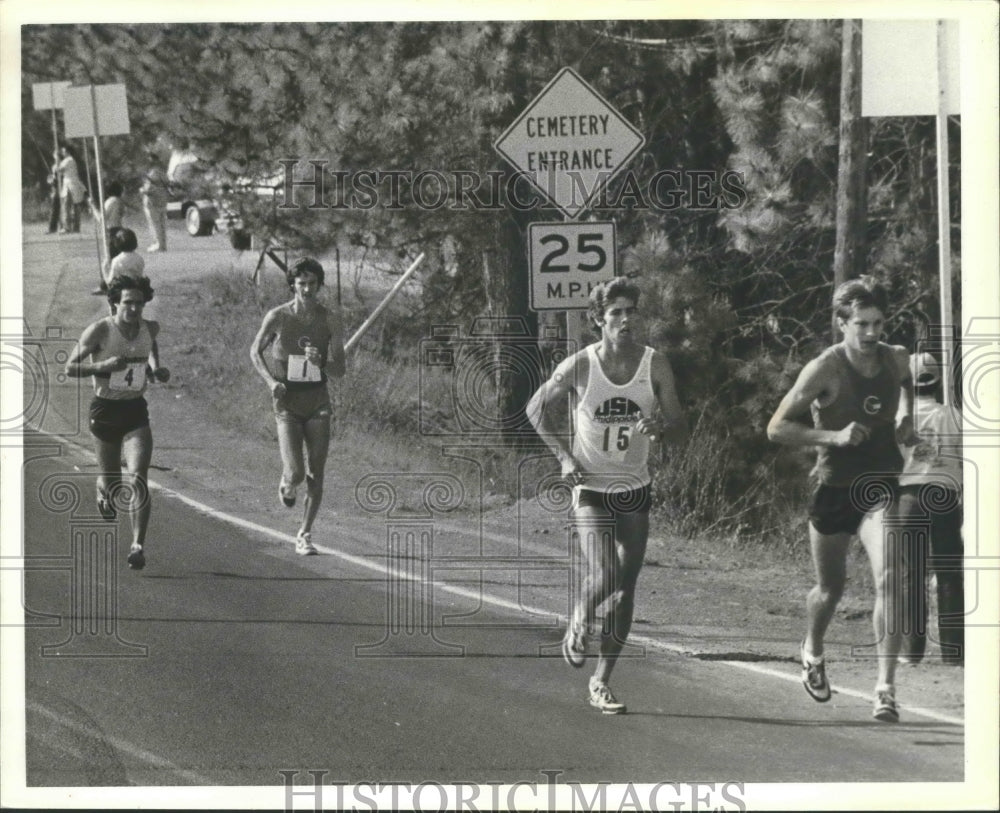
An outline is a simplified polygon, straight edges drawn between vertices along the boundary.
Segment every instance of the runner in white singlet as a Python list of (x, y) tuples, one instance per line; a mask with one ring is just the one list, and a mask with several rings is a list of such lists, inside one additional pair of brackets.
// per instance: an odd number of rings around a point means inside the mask
[[(649, 531), (650, 475), (648, 468), (650, 441), (680, 442), (687, 434), (687, 425), (676, 393), (672, 371), (667, 356), (642, 345), (637, 338), (639, 288), (622, 277), (593, 288), (588, 314), (601, 335), (600, 341), (576, 353), (559, 364), (551, 378), (540, 387), (527, 407), (528, 415), (539, 434), (560, 461), (563, 475), (573, 487), (574, 536), (578, 539), (586, 570), (580, 596), (574, 596), (574, 606), (563, 643), (563, 657), (576, 668), (585, 665), (586, 641), (598, 607), (608, 601), (595, 670), (589, 684), (591, 705), (608, 714), (623, 713), (627, 708), (613, 696), (607, 683), (631, 628), (637, 579), (642, 565)], [(571, 443), (558, 426), (557, 415), (569, 397), (575, 425)]]

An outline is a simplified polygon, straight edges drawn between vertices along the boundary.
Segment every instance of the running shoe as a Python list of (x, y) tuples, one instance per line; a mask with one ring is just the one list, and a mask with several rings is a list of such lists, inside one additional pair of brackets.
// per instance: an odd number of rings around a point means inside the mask
[(145, 565), (145, 560), (143, 548), (137, 546), (133, 546), (130, 551), (127, 558), (127, 562), (130, 569), (137, 570), (143, 569)]
[(805, 650), (805, 642), (803, 640), (800, 651), (800, 655), (802, 666), (802, 682), (808, 694), (818, 702), (827, 702), (831, 696), (831, 689), (825, 674), (825, 662), (823, 656), (816, 657), (812, 656), (807, 657)]
[(565, 661), (570, 665), (576, 668), (582, 667), (585, 662), (587, 632), (585, 626), (571, 621), (568, 626), (562, 644), (562, 654)]
[(626, 712), (626, 705), (616, 700), (610, 689), (606, 683), (592, 678), (589, 684), (589, 689), (590, 695), (589, 699), (590, 705), (598, 709), (605, 714), (621, 714)]
[(112, 521), (116, 519), (117, 513), (107, 493), (99, 490), (98, 489), (96, 502), (98, 511), (103, 519), (107, 521)]
[(887, 722), (899, 722), (899, 715), (893, 689), (889, 688), (876, 691), (872, 717), (878, 721)]
[(296, 500), (296, 487), (285, 483), (283, 478), (279, 483), (278, 492), (280, 500), (285, 506), (290, 508), (295, 506)]
[(312, 543), (311, 540), (311, 534), (307, 532), (305, 533), (299, 533), (296, 538), (296, 553), (300, 555), (317, 555), (318, 551)]

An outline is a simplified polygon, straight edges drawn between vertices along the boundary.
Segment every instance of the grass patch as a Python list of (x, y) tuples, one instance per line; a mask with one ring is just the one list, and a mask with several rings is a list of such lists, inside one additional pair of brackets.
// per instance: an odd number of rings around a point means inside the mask
[[(515, 447), (498, 435), (471, 435), (462, 431), (461, 410), (469, 408), (469, 396), (454, 371), (421, 364), (421, 327), (404, 302), (388, 310), (348, 358), (346, 377), (331, 386), (334, 405), (334, 436), (329, 464), (359, 484), (375, 473), (395, 475), (407, 503), (418, 507), (435, 472), (449, 474), (461, 481), (466, 494), (462, 509), (473, 510), (501, 501), (535, 498), (537, 482), (559, 473), (555, 459), (537, 442)], [(737, 441), (703, 415), (693, 426), (691, 441), (681, 450), (668, 449), (651, 459), (657, 520), (669, 533), (686, 537), (716, 538), (731, 547), (786, 552), (799, 549), (807, 534), (804, 512), (809, 484), (803, 476), (790, 485), (788, 473), (765, 461), (752, 465), (740, 457)], [(176, 380), (196, 399), (213, 408), (222, 424), (239, 433), (277, 445), (270, 395), (251, 364), (249, 348), (265, 312), (290, 298), (281, 276), (268, 275), (256, 286), (241, 274), (222, 269), (197, 281), (176, 283), (185, 307), (170, 317), (171, 354), (182, 358)], [(350, 336), (371, 309), (372, 290), (361, 300), (350, 287), (343, 291), (346, 334)], [(475, 410), (488, 410), (493, 396), (487, 379), (475, 395)], [(738, 463), (748, 472), (735, 493), (731, 468)], [(336, 293), (328, 286), (321, 293), (329, 307)]]
[[(401, 497), (397, 510), (419, 510), (428, 497), (426, 490), (437, 474), (448, 473), (462, 482), (465, 499), (461, 508), (478, 510), (484, 498), (494, 494), (514, 495), (519, 453), (489, 439), (477, 439), (477, 447), (461, 455), (446, 454), (446, 449), (461, 440), (447, 430), (455, 416), (449, 375), (419, 368), (419, 341), (393, 342), (392, 353), (385, 354), (386, 332), (385, 326), (370, 343), (361, 342), (348, 357), (346, 377), (330, 386), (334, 407), (334, 435), (328, 467), (335, 467), (352, 482), (363, 484), (376, 474), (393, 475)], [(256, 286), (241, 274), (220, 269), (196, 281), (176, 283), (176, 295), (186, 305), (170, 315), (170, 355), (178, 359), (174, 381), (202, 405), (211, 407), (221, 424), (238, 433), (278, 445), (269, 392), (250, 361), (250, 345), (267, 310), (289, 300), (288, 288), (278, 276), (267, 276)], [(345, 292), (344, 315), (348, 336), (364, 319), (368, 308)], [(331, 307), (335, 296), (333, 289), (324, 289), (321, 298)]]

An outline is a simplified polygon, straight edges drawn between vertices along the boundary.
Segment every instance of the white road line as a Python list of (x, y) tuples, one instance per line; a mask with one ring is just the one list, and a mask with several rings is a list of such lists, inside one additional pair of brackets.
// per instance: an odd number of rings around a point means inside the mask
[[(316, 543), (315, 548), (321, 552), (390, 577), (431, 584), (434, 588), (459, 596), (510, 610), (542, 616), (556, 616), (564, 621), (568, 620), (565, 615), (495, 597), (484, 591), (474, 591), (390, 568), (380, 563), (366, 559)], [(218, 520), (260, 533), (285, 542), (294, 543), (295, 537), (215, 509), (169, 488), (150, 481), (151, 487), (179, 500), (201, 512)], [(796, 683), (801, 682), (798, 676), (748, 662), (723, 660), (715, 662)], [(630, 643), (639, 643), (658, 650), (679, 654), (690, 653), (690, 649), (638, 634), (629, 636)], [(963, 725), (963, 719), (928, 709), (906, 706), (905, 711), (949, 724)], [(866, 701), (870, 700), (870, 695), (857, 690), (833, 687), (838, 693)]]
[[(315, 545), (316, 549), (327, 555), (335, 556), (349, 563), (381, 573), (386, 576), (424, 583), (453, 594), (517, 612), (525, 612), (541, 616), (555, 616), (564, 621), (569, 620), (562, 614), (520, 604), (490, 595), (483, 590), (477, 592), (390, 568), (380, 563), (321, 545)], [(231, 515), (207, 505), (149, 479), (150, 488), (181, 501), (202, 513), (225, 523), (256, 532), (287, 543), (294, 543), (295, 537), (248, 520)], [(721, 660), (714, 662), (797, 683), (801, 679), (796, 675), (792, 675), (750, 662)], [(639, 643), (658, 650), (678, 654), (690, 654), (690, 649), (658, 640), (639, 634), (633, 634), (629, 636), (630, 643)], [(908, 713), (946, 723), (962, 726), (965, 722), (962, 718), (919, 707), (904, 706)], [(871, 699), (871, 695), (857, 690), (838, 687), (834, 689), (841, 694), (867, 701)], [(69, 444), (93, 456), (85, 447), (70, 440), (64, 440)]]
[[(716, 661), (730, 666), (796, 683), (801, 683), (799, 675), (791, 675), (756, 663), (740, 661)], [(934, 710), (921, 707), (900, 704), (900, 708), (906, 712), (936, 720), (940, 722), (963, 726), (965, 721), (961, 718), (942, 713)], [(831, 689), (836, 693), (868, 701), (872, 700), (872, 695), (858, 690), (840, 687), (831, 683)]]
[(25, 705), (28, 710), (38, 714), (77, 734), (92, 739), (98, 739), (114, 748), (118, 752), (126, 754), (159, 770), (168, 771), (197, 786), (204, 786), (216, 784), (208, 778), (198, 773), (181, 768), (161, 757), (122, 739), (97, 733), (91, 728), (57, 713), (37, 703), (32, 702)]

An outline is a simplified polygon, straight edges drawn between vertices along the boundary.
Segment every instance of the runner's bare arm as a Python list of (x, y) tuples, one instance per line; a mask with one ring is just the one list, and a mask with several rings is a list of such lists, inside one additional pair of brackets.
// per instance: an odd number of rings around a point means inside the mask
[(102, 321), (91, 324), (85, 329), (68, 359), (64, 369), (65, 374), (70, 377), (83, 377), (94, 375), (106, 376), (113, 372), (126, 369), (129, 364), (124, 357), (116, 356), (97, 362), (88, 362), (83, 360), (91, 356), (101, 348), (106, 338), (106, 324)]
[(804, 445), (851, 446), (859, 444), (869, 436), (869, 428), (857, 422), (852, 422), (841, 430), (825, 430), (814, 428), (803, 421), (811, 422), (810, 407), (813, 402), (825, 395), (829, 395), (833, 373), (826, 368), (821, 359), (814, 359), (805, 366), (793, 386), (782, 400), (767, 426), (767, 435), (770, 440), (785, 445), (800, 446)]
[[(526, 406), (526, 414), (539, 435), (560, 462), (564, 476), (583, 470), (572, 454), (568, 429), (568, 400), (571, 393), (575, 395), (579, 388), (585, 388), (588, 371), (587, 354), (582, 351), (566, 359), (558, 365), (552, 376), (536, 391)], [(561, 415), (567, 418), (564, 428), (559, 426)]]
[(655, 439), (671, 443), (682, 443), (688, 435), (688, 424), (677, 394), (672, 368), (666, 355), (659, 352), (654, 352), (651, 363), (651, 375), (653, 388), (660, 413), (655, 417), (644, 417), (636, 425), (636, 430)]
[(342, 377), (346, 371), (346, 367), (344, 347), (343, 324), (342, 317), (339, 307), (330, 309), (328, 322), (330, 334), (330, 345), (326, 369), (328, 374), (338, 378)]
[(897, 443), (907, 446), (913, 446), (920, 442), (914, 427), (912, 414), (914, 399), (913, 381), (909, 361), (909, 354), (904, 346), (893, 346), (893, 355), (900, 373), (901, 394), (900, 399), (900, 409), (897, 416), (896, 431), (896, 437)]
[(160, 363), (158, 344), (157, 339), (159, 331), (159, 323), (155, 321), (147, 321), (147, 326), (150, 332), (152, 342), (148, 362), (148, 367), (150, 372), (155, 380), (161, 383), (165, 383), (169, 381), (170, 377), (170, 370)]
[(277, 336), (279, 324), (279, 314), (277, 309), (272, 309), (265, 316), (261, 326), (251, 345), (251, 360), (255, 369), (268, 386), (271, 393), (280, 397), (284, 391), (284, 385), (274, 378), (267, 366), (263, 354), (266, 349), (271, 345)]

